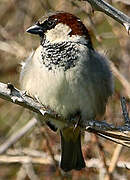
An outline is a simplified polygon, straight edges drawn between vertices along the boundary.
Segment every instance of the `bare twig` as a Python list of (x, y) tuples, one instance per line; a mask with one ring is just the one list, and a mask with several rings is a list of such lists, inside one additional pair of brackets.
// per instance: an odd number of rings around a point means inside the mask
[(112, 71), (116, 78), (120, 81), (124, 88), (129, 99), (130, 99), (130, 84), (125, 78), (118, 70), (112, 62), (110, 62), (110, 64)]
[[(40, 157), (27, 156), (23, 155), (25, 156), (18, 156), (20, 155), (16, 156), (15, 153), (13, 156), (5, 155), (0, 155), (0, 162), (3, 163), (29, 163), (31, 162), (33, 164), (52, 164), (52, 162), (53, 162), (51, 157), (49, 157), (45, 152), (45, 157), (42, 157), (38, 156)], [(86, 161), (86, 167), (88, 168), (92, 168), (92, 167), (96, 168), (100, 168), (102, 167), (102, 163), (100, 159), (97, 159), (93, 158), (91, 159)], [(130, 169), (130, 162), (122, 161), (118, 161), (116, 165), (117, 167), (125, 169)], [(60, 161), (60, 156), (56, 155), (55, 154), (55, 159), (58, 161)], [(109, 163), (111, 162), (107, 162), (107, 165), (111, 164)]]
[[(117, 162), (118, 160), (123, 147), (123, 146), (118, 144), (116, 147), (115, 151), (114, 152), (109, 166), (108, 171), (109, 175), (108, 173), (105, 177), (105, 180), (108, 180), (112, 178), (112, 176), (111, 178), (112, 174), (114, 171), (117, 164)], [(129, 120), (130, 122), (127, 111), (126, 106), (125, 98), (123, 97), (122, 96), (121, 101), (122, 108), (124, 120), (126, 125), (129, 124)]]
[(118, 144), (119, 145), (117, 145), (112, 157), (108, 170), (109, 174), (109, 177), (107, 174), (104, 180), (109, 180), (110, 178), (110, 174), (111, 176), (117, 164), (117, 162), (118, 160), (123, 146)]
[(24, 166), (21, 166), (20, 169), (17, 174), (16, 180), (25, 180), (26, 176), (26, 174)]
[[(21, 180), (25, 178), (25, 173), (26, 175), (27, 176), (28, 176), (30, 180), (39, 180), (39, 178), (35, 172), (35, 170), (34, 170), (32, 162), (28, 162), (30, 163), (23, 163), (22, 166), (21, 166), (19, 171), (17, 175), (17, 180)], [(31, 148), (37, 148), (36, 138), (36, 134), (38, 134), (34, 132), (36, 131), (37, 133), (37, 128), (35, 128), (35, 129), (31, 135), (32, 136), (31, 139), (29, 146)], [(20, 155), (24, 155), (22, 149), (23, 148), (18, 149), (20, 150)], [(37, 141), (38, 143), (38, 140)]]
[(128, 131), (127, 130), (125, 134), (125, 131), (121, 131), (121, 133), (119, 129), (114, 131), (114, 129), (110, 130), (111, 131), (107, 130), (109, 131), (105, 130), (100, 130), (96, 129), (95, 131), (95, 129), (90, 127), (90, 129), (89, 127), (90, 131), (102, 137), (112, 141), (116, 143), (121, 144), (130, 148), (130, 132)]
[(1, 145), (0, 146), (0, 154), (1, 154), (7, 150), (8, 148), (22, 137), (24, 136), (22, 135), (25, 135), (37, 122), (37, 121), (34, 117), (33, 119), (29, 121), (26, 125), (11, 136)]
[(51, 158), (47, 156), (45, 158), (41, 157), (43, 158), (39, 157), (35, 157), (23, 156), (14, 156), (0, 155), (0, 162), (3, 163), (23, 163), (21, 164), (26, 163), (31, 163), (29, 162), (33, 163), (46, 164), (52, 164), (52, 159)]
[(123, 98), (122, 96), (121, 101), (122, 110), (123, 114), (122, 112), (124, 119), (126, 127), (128, 125), (129, 127), (130, 123), (130, 120), (127, 109), (126, 105), (126, 101), (124, 96)]
[(24, 47), (23, 47), (18, 43), (17, 42), (12, 40), (13, 41), (8, 41), (8, 43), (6, 42), (0, 41), (0, 50), (4, 51), (8, 53), (16, 56), (17, 57), (23, 58), (27, 57), (27, 53)]
[(45, 138), (47, 147), (51, 157), (53, 161), (53, 163), (55, 166), (57, 170), (59, 178), (60, 176), (61, 178), (62, 179), (63, 179), (63, 175), (59, 168), (59, 161), (56, 160), (58, 159), (56, 159), (52, 148), (50, 142), (49, 136), (45, 128), (40, 128), (42, 134)]
[(107, 165), (104, 151), (103, 147), (99, 141), (98, 137), (96, 136), (95, 135), (97, 145), (100, 155), (101, 159), (103, 163), (104, 168), (108, 178), (108, 180), (110, 180), (110, 174), (108, 170), (108, 166)]
[(41, 130), (42, 134), (46, 140), (46, 143), (51, 157), (55, 165), (55, 167), (58, 167), (58, 163), (55, 158), (53, 151), (49, 142), (49, 138), (48, 134), (45, 129), (46, 128), (42, 129)]
[(7, 155), (13, 156), (16, 155), (14, 156), (21, 155), (21, 153), (25, 155), (31, 156), (34, 157), (39, 157), (43, 158), (41, 157), (45, 158), (46, 156), (46, 154), (42, 151), (37, 150), (30, 148), (22, 148), (18, 149), (20, 148), (17, 148), (13, 149), (8, 149), (6, 152)]
[[(0, 155), (0, 162), (3, 163), (20, 163), (25, 164), (29, 163), (38, 164), (52, 164), (53, 162), (52, 158), (49, 156), (47, 155), (49, 154), (44, 153), (44, 158), (43, 156), (41, 157), (42, 156), (37, 157), (28, 155), (15, 156), (15, 153), (13, 156), (5, 155)], [(55, 159), (58, 161), (60, 161), (60, 156), (55, 155)]]
[(24, 166), (26, 173), (28, 176), (30, 180), (39, 180), (39, 177), (35, 174), (33, 166), (31, 162), (29, 163), (24, 163)]
[(17, 180), (23, 180), (27, 177), (25, 176), (28, 176), (30, 180), (39, 180), (39, 177), (35, 174), (34, 169), (32, 163), (33, 162), (28, 162), (30, 163), (23, 163), (23, 164), (17, 174)]
[(83, 1), (88, 1), (91, 5), (93, 8), (93, 9), (103, 12), (117, 21), (123, 25), (124, 25), (128, 33), (129, 33), (130, 27), (130, 17), (126, 15), (122, 12), (118, 10), (103, 0), (85, 0)]
[[(35, 170), (34, 170), (32, 162), (30, 161), (31, 162), (23, 163), (22, 164), (17, 174), (17, 180), (23, 180), (28, 176), (30, 180), (39, 180), (39, 178), (35, 172)], [(20, 156), (23, 156), (24, 155), (24, 151), (22, 149), (20, 141), (18, 143), (14, 145), (14, 147), (18, 147), (17, 151), (16, 149), (15, 149)], [(38, 129), (36, 127), (32, 133), (31, 132), (31, 138), (30, 138), (31, 140), (29, 144), (30, 149), (31, 147), (34, 148), (34, 143), (31, 142), (35, 141), (36, 142), (35, 138), (34, 140), (35, 137), (34, 137), (36, 133), (34, 132)], [(35, 148), (37, 148), (37, 143), (35, 143)], [(13, 156), (14, 151), (16, 153), (14, 150), (11, 152)], [(37, 141), (38, 143), (39, 138)], [(34, 138), (32, 138), (33, 135)], [(29, 154), (28, 155), (29, 157)]]

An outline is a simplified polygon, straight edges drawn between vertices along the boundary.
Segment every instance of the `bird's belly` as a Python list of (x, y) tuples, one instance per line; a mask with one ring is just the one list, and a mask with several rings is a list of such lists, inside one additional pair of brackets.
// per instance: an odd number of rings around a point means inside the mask
[[(77, 112), (81, 112), (83, 119), (89, 119), (93, 117), (94, 117), (95, 112), (95, 103), (91, 100), (91, 96), (89, 94), (89, 89), (86, 88), (86, 84), (87, 84), (84, 79), (83, 80), (81, 76), (78, 76), (77, 70), (71, 69), (73, 70), (65, 71), (61, 70), (53, 71), (49, 71), (43, 68), (44, 67), (41, 68), (37, 66), (32, 66), (29, 71), (24, 70), (24, 73), (22, 73), (21, 83), (22, 85), (22, 89), (26, 90), (30, 95), (35, 97), (44, 105), (49, 107), (57, 113), (62, 115), (67, 118), (68, 116), (76, 114)], [(95, 95), (94, 94), (91, 89), (91, 94)]]
[[(22, 89), (26, 90), (30, 95), (35, 97), (39, 99), (39, 100), (43, 105), (48, 106), (53, 110), (58, 113), (63, 115), (65, 117), (69, 116), (67, 115), (75, 114), (75, 112), (79, 110), (79, 106), (78, 101), (79, 97), (79, 93), (76, 89), (76, 84), (74, 81), (72, 74), (68, 74), (69, 77), (68, 78), (66, 72), (62, 71), (63, 70), (57, 71), (47, 71), (42, 69), (40, 73), (36, 66), (34, 71), (32, 68), (31, 71), (28, 72), (23, 74), (22, 81)], [(69, 80), (67, 79), (70, 78)]]

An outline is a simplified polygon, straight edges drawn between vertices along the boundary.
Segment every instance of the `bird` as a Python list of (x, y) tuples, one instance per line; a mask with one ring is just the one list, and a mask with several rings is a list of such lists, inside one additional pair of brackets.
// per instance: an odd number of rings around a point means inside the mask
[(61, 140), (61, 157), (60, 166), (63, 171), (66, 172), (73, 170), (80, 170), (86, 167), (81, 147), (81, 140), (82, 132), (80, 127), (86, 122), (93, 119), (98, 121), (102, 119), (104, 116), (108, 99), (112, 96), (114, 87), (113, 77), (107, 58), (94, 49), (89, 31), (80, 19), (76, 16), (70, 13), (62, 11), (57, 11), (46, 14), (26, 30), (29, 33), (40, 36), (40, 40), (39, 47), (27, 58), (22, 67), (20, 75), (20, 81), (21, 89), (24, 90), (33, 97), (37, 97), (41, 103), (63, 117), (66, 121), (72, 121), (76, 118), (76, 126), (69, 126), (65, 127), (61, 126), (56, 123), (50, 122), (50, 127), (55, 130), (59, 129)]

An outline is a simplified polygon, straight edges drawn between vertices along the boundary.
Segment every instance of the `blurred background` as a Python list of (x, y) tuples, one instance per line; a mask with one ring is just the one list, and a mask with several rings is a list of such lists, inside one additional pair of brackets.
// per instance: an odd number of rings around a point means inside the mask
[[(127, 100), (128, 110), (130, 110), (130, 94), (127, 93), (130, 85), (130, 37), (123, 26), (114, 20), (102, 13), (93, 11), (90, 5), (86, 2), (75, 0), (0, 0), (0, 82), (6, 83), (10, 82), (18, 88), (20, 88), (19, 83), (20, 63), (26, 59), (32, 51), (38, 47), (39, 43), (39, 37), (31, 35), (25, 32), (27, 28), (36, 22), (41, 17), (51, 11), (63, 10), (72, 13), (80, 18), (87, 27), (91, 35), (95, 49), (106, 54), (106, 55), (112, 63), (112, 69), (114, 74), (115, 84), (115, 91), (113, 96), (110, 100), (108, 104), (105, 118), (108, 122), (119, 126), (123, 121), (120, 103), (120, 97), (125, 96)], [(45, 126), (41, 127), (35, 126), (23, 137), (9, 149), (4, 154), (7, 159), (6, 163), (0, 163), (0, 180), (26, 180), (30, 179), (39, 180), (45, 179), (49, 180), (53, 179), (60, 180), (58, 179), (87, 180), (101, 180), (106, 178), (105, 175), (108, 169), (108, 166), (115, 150), (118, 146), (114, 143), (104, 139), (99, 138), (92, 134), (85, 133), (82, 146), (83, 151), (87, 167), (81, 171), (73, 171), (66, 176), (63, 176), (58, 167), (57, 161), (60, 157), (60, 141), (58, 133), (54, 133)], [(29, 120), (33, 117), (32, 113), (19, 106), (0, 99), (0, 144), (4, 143), (13, 133), (18, 131), (22, 127), (24, 127)], [(125, 147), (120, 147), (119, 159), (112, 175), (111, 179), (116, 180), (126, 180), (130, 179), (130, 171), (127, 167), (119, 165), (124, 162), (130, 163), (130, 150)], [(130, 16), (130, 0), (108, 0), (108, 2), (129, 16)], [(16, 158), (16, 156), (26, 158), (27, 156), (34, 158), (32, 163), (24, 163), (20, 160), (16, 162), (14, 161), (8, 161), (10, 157)], [(115, 69), (118, 73), (114, 73)]]

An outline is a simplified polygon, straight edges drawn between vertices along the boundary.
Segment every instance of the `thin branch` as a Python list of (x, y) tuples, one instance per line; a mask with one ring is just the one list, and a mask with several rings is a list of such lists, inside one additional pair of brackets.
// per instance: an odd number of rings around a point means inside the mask
[(27, 57), (27, 53), (25, 49), (20, 44), (15, 41), (8, 41), (8, 43), (6, 42), (0, 41), (0, 50), (4, 51), (8, 53), (17, 56), (15, 57), (23, 58)]
[(21, 152), (24, 156), (25, 155), (36, 157), (40, 157), (43, 158), (41, 157), (45, 158), (46, 156), (46, 154), (42, 151), (30, 148), (31, 147), (27, 148), (22, 147), (22, 148), (9, 149), (6, 151), (6, 155), (12, 156), (16, 155), (15, 156), (21, 155)]
[(32, 162), (31, 163), (46, 164), (52, 164), (52, 159), (51, 158), (47, 156), (45, 158), (41, 157), (43, 158), (39, 157), (35, 157), (23, 156), (14, 156), (0, 155), (0, 162), (3, 163), (23, 163), (21, 164), (25, 163), (23, 164), (28, 163)]
[(17, 174), (16, 180), (24, 180), (26, 177), (26, 172), (24, 166), (22, 165), (19, 170)]
[[(30, 163), (23, 163), (20, 168), (17, 175), (17, 180), (22, 179), (20, 180), (25, 179), (26, 176), (28, 176), (30, 180), (39, 180), (39, 178), (34, 169), (33, 166), (32, 162), (28, 162)], [(35, 143), (41, 140), (39, 139), (37, 139), (36, 132), (37, 132), (37, 128), (36, 127), (32, 133), (31, 134), (31, 138), (30, 136), (31, 142), (30, 140), (29, 147), (32, 148), (37, 148), (38, 143)], [(22, 149), (22, 148), (19, 148), (20, 155), (24, 155)], [(20, 143), (19, 142), (20, 147), (21, 147)]]
[(96, 141), (96, 142), (100, 155), (101, 159), (103, 163), (104, 168), (106, 172), (108, 179), (109, 180), (110, 180), (110, 174), (108, 170), (108, 167), (106, 161), (105, 153), (102, 145), (99, 141), (98, 137), (96, 136), (95, 135)]
[[(12, 156), (4, 155), (0, 155), (0, 162), (3, 163), (29, 163), (31, 162), (33, 164), (52, 164), (52, 158), (50, 158), (46, 153), (44, 157), (35, 157), (31, 156), (33, 157), (22, 155), (24, 156), (16, 156), (15, 154)], [(86, 162), (86, 167), (88, 168), (92, 168), (92, 167), (96, 168), (100, 168), (102, 167), (102, 163), (100, 159), (97, 159), (93, 158), (84, 162)], [(130, 162), (123, 161), (119, 161), (116, 166), (120, 168), (130, 169)], [(58, 162), (60, 160), (60, 156), (56, 155), (55, 154), (55, 158)], [(111, 163), (107, 162), (107, 166), (108, 165)]]
[(117, 162), (119, 158), (120, 154), (122, 150), (123, 146), (118, 144), (116, 147), (116, 148), (111, 159), (110, 164), (108, 169), (109, 175), (109, 177), (107, 174), (104, 180), (108, 180), (111, 178), (109, 178), (111, 174), (112, 176), (112, 174), (114, 171), (117, 164)]
[(124, 25), (128, 33), (129, 33), (130, 27), (130, 17), (126, 15), (122, 12), (112, 6), (103, 0), (85, 0), (83, 1), (88, 1), (95, 10), (103, 12), (117, 21), (123, 25)]
[(124, 96), (123, 98), (122, 96), (121, 101), (122, 110), (123, 114), (122, 112), (124, 119), (126, 127), (128, 125), (129, 127), (130, 123), (130, 120), (127, 109), (126, 105), (126, 101)]
[(40, 129), (40, 133), (41, 132), (43, 137), (45, 138), (47, 147), (50, 154), (51, 159), (52, 157), (53, 163), (55, 166), (57, 170), (58, 176), (62, 179), (63, 179), (63, 175), (60, 169), (59, 168), (59, 161), (56, 160), (53, 150), (50, 143), (50, 139), (48, 134), (45, 128), (41, 127)]
[(33, 127), (34, 127), (34, 126), (37, 122), (38, 121), (34, 118), (28, 122), (25, 126), (16, 132), (11, 135), (1, 146), (0, 144), (0, 154), (2, 154), (4, 152), (12, 145), (22, 137)]
[(46, 141), (46, 144), (51, 157), (56, 168), (57, 166), (58, 168), (58, 163), (55, 158), (52, 148), (50, 144), (49, 137), (47, 131), (46, 132), (45, 128), (43, 128), (45, 129), (41, 128), (41, 132)]
[(25, 169), (26, 173), (28, 176), (30, 180), (40, 180), (38, 176), (37, 174), (36, 176), (36, 174), (33, 167), (32, 162), (28, 163), (24, 163), (23, 166)]
[(31, 161), (28, 163), (23, 163), (20, 169), (17, 174), (17, 180), (23, 180), (28, 176), (30, 180), (39, 180), (39, 178), (36, 174), (34, 170), (32, 162)]
[(111, 68), (112, 71), (115, 76), (121, 83), (124, 88), (129, 99), (130, 99), (130, 84), (127, 80), (119, 71), (115, 66), (113, 62), (111, 61), (109, 61)]

